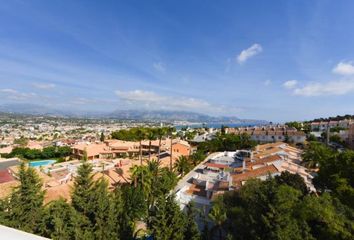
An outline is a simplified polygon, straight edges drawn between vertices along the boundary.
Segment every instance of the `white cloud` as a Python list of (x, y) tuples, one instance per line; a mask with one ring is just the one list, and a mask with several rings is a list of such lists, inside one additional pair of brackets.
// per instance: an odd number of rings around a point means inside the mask
[(151, 102), (149, 103), (157, 102), (161, 102), (165, 100), (165, 98), (154, 93), (154, 92), (138, 90), (135, 90), (131, 91), (125, 91), (127, 92), (121, 91), (115, 91), (116, 95), (120, 97), (123, 100), (130, 102)]
[(39, 89), (51, 89), (56, 87), (56, 85), (51, 83), (32, 83), (32, 86)]
[(261, 45), (256, 43), (249, 47), (249, 48), (242, 51), (241, 52), (237, 57), (237, 62), (240, 64), (244, 63), (246, 61), (250, 58), (262, 52), (263, 50)]
[(11, 89), (0, 89), (0, 92), (8, 94), (16, 94), (17, 92), (17, 90)]
[(269, 86), (271, 84), (271, 80), (265, 80), (264, 83), (265, 86)]
[(164, 73), (166, 70), (166, 69), (165, 65), (161, 62), (155, 62), (154, 61), (153, 66), (156, 71)]
[(158, 110), (171, 110), (190, 111), (205, 112), (211, 114), (215, 114), (226, 113), (229, 109), (222, 107), (213, 105), (206, 101), (199, 99), (187, 97), (179, 96), (167, 96), (158, 94), (154, 92), (141, 90), (125, 91), (118, 91), (114, 91), (118, 97), (123, 101), (128, 104), (132, 105), (132, 107), (138, 107), (147, 109)]
[(343, 75), (353, 75), (354, 73), (354, 66), (353, 62), (340, 62), (333, 68), (332, 72), (338, 74)]
[(10, 89), (6, 88), (7, 89), (0, 89), (0, 95), (4, 95), (2, 96), (8, 99), (18, 101), (27, 100), (37, 96), (37, 94), (32, 92), (28, 93), (20, 92), (14, 89)]
[(322, 83), (310, 83), (301, 88), (297, 88), (293, 90), (295, 95), (307, 96), (311, 96), (332, 95), (344, 95), (349, 93), (354, 92), (354, 79), (349, 79), (351, 80), (343, 80), (331, 81), (326, 83), (320, 84)]
[(295, 88), (298, 82), (295, 80), (291, 80), (287, 81), (283, 83), (283, 87), (288, 88), (286, 89), (291, 89)]

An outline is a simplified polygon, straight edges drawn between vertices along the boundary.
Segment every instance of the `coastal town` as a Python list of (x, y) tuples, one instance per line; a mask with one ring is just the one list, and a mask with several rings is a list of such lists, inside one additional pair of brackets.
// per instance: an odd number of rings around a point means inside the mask
[[(354, 122), (352, 118), (335, 121), (327, 120), (263, 125), (231, 127), (221, 124), (221, 128), (211, 128), (206, 125), (200, 129), (184, 126), (176, 128), (172, 123), (142, 123), (117, 122), (113, 120), (88, 120), (88, 125), (77, 119), (56, 119), (44, 117), (22, 117), (18, 116), (10, 121), (6, 120), (1, 126), (0, 171), (0, 199), (7, 199), (23, 184), (22, 169), (24, 164), (34, 170), (39, 179), (43, 193), (43, 204), (52, 204), (58, 201), (75, 202), (75, 188), (84, 168), (90, 166), (93, 182), (106, 182), (108, 191), (114, 192), (119, 187), (130, 186), (135, 189), (141, 187), (144, 194), (156, 194), (152, 190), (154, 184), (161, 184), (164, 180), (154, 179), (154, 175), (169, 179), (162, 187), (167, 194), (174, 197), (174, 202), (182, 212), (189, 212), (192, 205), (199, 214), (194, 216), (196, 229), (203, 231), (216, 225), (210, 216), (215, 210), (215, 203), (225, 195), (240, 191), (256, 179), (266, 182), (276, 179), (291, 179), (295, 182), (302, 182), (302, 189), (309, 193), (319, 194), (315, 179), (319, 177), (319, 163), (313, 157), (322, 145), (329, 149), (343, 154), (354, 146)], [(135, 219), (137, 225), (133, 232), (141, 232), (140, 237), (148, 236), (148, 224)], [(153, 184), (146, 189), (146, 182)], [(147, 204), (151, 201), (147, 196)]]
[(354, 1), (292, 0), (260, 1), (157, 0), (151, 1), (13, 0), (0, 3), (0, 240), (289, 240), (354, 240), (354, 40)]
[[(79, 167), (86, 161), (92, 164), (95, 179), (105, 178), (109, 183), (112, 189), (116, 184), (130, 184), (134, 179), (132, 172), (136, 167), (146, 165), (152, 161), (157, 161), (161, 168), (165, 167), (175, 172), (179, 166), (180, 159), (189, 158), (198, 152), (198, 146), (215, 138), (221, 134), (237, 136), (246, 136), (256, 144), (250, 149), (237, 149), (233, 145), (233, 151), (227, 150), (220, 152), (210, 152), (187, 172), (177, 172), (180, 179), (173, 191), (182, 210), (192, 201), (201, 209), (209, 211), (213, 199), (227, 191), (233, 191), (239, 189), (247, 180), (256, 178), (264, 180), (271, 176), (277, 176), (284, 172), (300, 175), (310, 191), (316, 192), (312, 180), (317, 172), (307, 168), (302, 159), (302, 153), (308, 138), (317, 135), (317, 141), (321, 139), (321, 134), (331, 132), (333, 136), (337, 134), (346, 146), (353, 147), (354, 139), (354, 121), (350, 119), (335, 121), (307, 122), (306, 124), (310, 130), (306, 133), (291, 126), (275, 124), (263, 126), (243, 127), (232, 128), (225, 126), (221, 129), (184, 127), (178, 130), (171, 128), (162, 135), (142, 136), (139, 141), (131, 141), (114, 138), (116, 132), (138, 129), (145, 123), (115, 123), (98, 121), (85, 125), (76, 119), (66, 120), (66, 124), (59, 124), (56, 120), (52, 120), (34, 118), (29, 121), (16, 121), (2, 124), (1, 129), (2, 136), (0, 154), (4, 157), (0, 158), (0, 198), (4, 198), (10, 194), (13, 188), (19, 185), (18, 169), (21, 162), (28, 162), (25, 155), (10, 154), (21, 148), (40, 152), (49, 148), (66, 148), (70, 151), (64, 156), (51, 159), (34, 159), (29, 161), (29, 165), (34, 167), (41, 178), (46, 192), (44, 202), (48, 202), (62, 198), (70, 201), (71, 190)], [(159, 125), (151, 126), (145, 124), (145, 128), (155, 130), (162, 129)], [(21, 131), (12, 131), (15, 125)], [(336, 133), (330, 129), (339, 129)], [(323, 138), (324, 143), (330, 138)], [(327, 142), (333, 145), (339, 143)]]

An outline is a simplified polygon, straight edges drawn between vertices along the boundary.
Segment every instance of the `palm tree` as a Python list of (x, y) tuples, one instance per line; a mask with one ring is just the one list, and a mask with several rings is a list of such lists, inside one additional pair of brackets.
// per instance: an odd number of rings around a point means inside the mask
[(144, 140), (146, 135), (145, 129), (141, 128), (140, 127), (137, 131), (137, 138), (139, 141), (139, 155), (140, 165), (142, 165), (142, 140)]
[(190, 162), (187, 157), (183, 156), (180, 156), (176, 161), (174, 164), (174, 168), (176, 172), (182, 176), (182, 177), (191, 170), (192, 166)]
[(134, 187), (137, 187), (138, 181), (139, 170), (139, 166), (138, 165), (134, 165), (134, 166), (130, 168), (131, 178), (133, 179), (134, 183)]
[(149, 129), (148, 133), (147, 134), (147, 138), (149, 141), (149, 161), (150, 163), (151, 155), (151, 141), (156, 139), (156, 133), (155, 129)]
[(147, 163), (147, 166), (146, 166), (150, 174), (151, 178), (151, 186), (150, 193), (148, 196), (147, 200), (149, 208), (153, 206), (154, 204), (156, 195), (158, 195), (159, 194), (155, 194), (158, 187), (157, 187), (160, 182), (161, 170), (159, 167), (159, 162), (156, 160), (152, 160)]
[(158, 136), (159, 141), (158, 156), (158, 162), (160, 162), (161, 145), (162, 138), (166, 135), (166, 128), (157, 128), (156, 133), (157, 138)]
[(173, 143), (174, 131), (175, 129), (173, 127), (169, 127), (171, 128), (168, 128), (168, 134), (170, 138), (170, 171), (172, 171), (172, 162), (173, 158), (172, 154), (173, 150), (172, 152), (173, 148), (172, 150)]
[(222, 236), (222, 226), (227, 219), (227, 215), (226, 214), (219, 205), (214, 205), (208, 215), (209, 218), (213, 221), (214, 225), (213, 229), (218, 229), (219, 239), (223, 239)]
[(135, 165), (135, 166), (131, 168), (131, 176), (134, 180), (134, 185), (136, 188), (139, 184), (142, 188), (145, 196), (147, 198), (151, 191), (151, 184), (153, 176), (151, 174), (147, 166), (143, 166), (141, 165), (139, 166)]
[(153, 161), (149, 161), (147, 165), (148, 170), (155, 176), (153, 177), (157, 177), (159, 170), (159, 162), (155, 160), (151, 160)]
[(115, 172), (121, 177), (122, 177), (125, 182), (128, 183), (130, 183), (128, 181), (124, 176), (124, 172), (122, 168), (115, 168)]

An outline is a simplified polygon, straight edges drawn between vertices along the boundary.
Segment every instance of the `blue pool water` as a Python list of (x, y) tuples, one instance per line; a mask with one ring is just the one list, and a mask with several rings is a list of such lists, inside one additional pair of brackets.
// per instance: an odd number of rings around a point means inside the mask
[(33, 167), (37, 167), (44, 166), (52, 164), (56, 162), (56, 160), (44, 160), (40, 161), (31, 161), (29, 164), (29, 166)]

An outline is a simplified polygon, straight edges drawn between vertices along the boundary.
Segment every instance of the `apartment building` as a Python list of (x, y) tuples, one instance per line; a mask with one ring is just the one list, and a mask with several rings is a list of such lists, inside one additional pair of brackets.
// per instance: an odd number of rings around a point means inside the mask
[(354, 123), (352, 123), (349, 128), (348, 133), (348, 144), (350, 148), (354, 150)]
[(261, 180), (265, 180), (270, 176), (276, 176), (285, 171), (295, 174), (299, 174), (304, 180), (309, 189), (314, 191), (315, 189), (312, 183), (313, 176), (308, 172), (306, 168), (300, 165), (302, 161), (301, 156), (302, 151), (285, 143), (278, 142), (259, 145), (256, 147), (255, 151), (251, 152), (243, 150), (239, 150), (235, 152), (231, 152), (217, 153), (210, 157), (195, 168), (193, 171), (180, 181), (175, 190), (176, 194), (176, 198), (182, 209), (190, 201), (194, 201), (197, 207), (202, 208), (209, 208), (212, 200), (217, 196), (224, 193), (226, 191), (230, 191), (238, 189), (250, 179), (256, 178)]
[(250, 135), (251, 139), (260, 143), (276, 142), (280, 142), (287, 141), (295, 143), (303, 143), (306, 139), (306, 134), (302, 131), (298, 131), (294, 128), (292, 128), (285, 126), (281, 126), (274, 126), (252, 127), (231, 128), (227, 128), (225, 131), (226, 133), (235, 134), (245, 134)]
[(353, 120), (351, 119), (343, 119), (345, 120), (333, 121), (328, 121), (312, 122), (310, 123), (311, 131), (318, 131), (323, 132), (327, 130), (327, 128), (339, 127), (347, 129), (353, 122)]
[[(79, 159), (83, 159), (86, 154), (88, 160), (99, 159), (110, 159), (130, 156), (130, 157), (139, 155), (140, 151), (140, 142), (127, 141), (117, 140), (107, 140), (103, 143), (100, 142), (96, 143), (82, 143), (72, 146), (72, 152), (75, 157)], [(165, 139), (161, 141), (161, 147), (158, 140), (151, 141), (145, 141), (147, 140), (141, 142), (141, 150), (143, 155), (152, 154), (157, 154), (160, 145), (160, 152), (170, 152), (171, 148), (171, 139)], [(186, 142), (175, 138), (172, 142), (172, 153), (175, 153), (177, 155), (181, 155), (188, 156), (190, 153), (191, 146)]]

